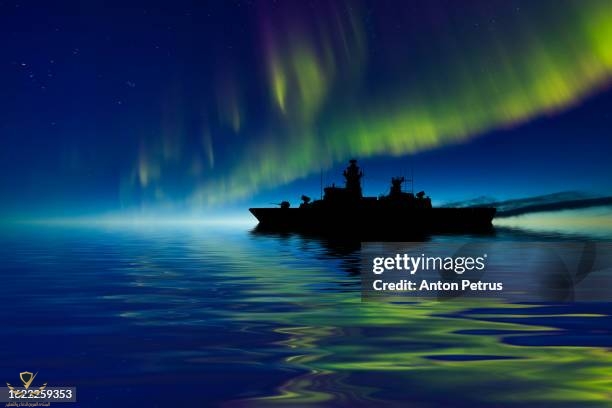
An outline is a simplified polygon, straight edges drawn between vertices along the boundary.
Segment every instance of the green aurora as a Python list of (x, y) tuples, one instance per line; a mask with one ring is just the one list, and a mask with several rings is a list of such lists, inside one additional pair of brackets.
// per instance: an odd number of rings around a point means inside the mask
[[(351, 157), (398, 156), (463, 142), (492, 130), (515, 126), (543, 115), (551, 115), (571, 107), (608, 86), (612, 70), (612, 4), (606, 1), (571, 2), (563, 1), (550, 5), (530, 3), (528, 8), (505, 13), (503, 21), (490, 21), (485, 30), (468, 31), (451, 14), (436, 28), (425, 26), (405, 38), (405, 44), (385, 40), (385, 28), (378, 43), (367, 43), (359, 8), (347, 6), (322, 10), (308, 23), (282, 15), (283, 19), (268, 21), (264, 37), (267, 72), (265, 80), (272, 109), (263, 129), (255, 131), (249, 129), (239, 113), (247, 108), (231, 103), (222, 103), (229, 109), (221, 114), (231, 122), (234, 129), (249, 135), (231, 166), (218, 177), (201, 181), (190, 201), (196, 205), (213, 204), (250, 196), (261, 190), (279, 186), (328, 168)], [(468, 8), (466, 15), (478, 13)]]

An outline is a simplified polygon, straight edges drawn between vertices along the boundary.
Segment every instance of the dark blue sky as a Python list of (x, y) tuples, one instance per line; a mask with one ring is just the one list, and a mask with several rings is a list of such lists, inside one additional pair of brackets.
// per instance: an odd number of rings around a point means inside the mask
[(296, 203), (302, 193), (317, 197), (321, 167), (326, 182), (341, 183), (340, 173), (348, 158), (357, 157), (366, 171), (365, 193), (375, 195), (387, 191), (389, 176), (415, 169), (415, 188), (427, 190), (436, 204), (485, 196), (502, 199), (573, 190), (608, 195), (611, 186), (610, 129), (612, 57), (610, 31), (612, 8), (608, 2), (586, 1), (577, 9), (573, 2), (473, 1), (466, 5), (442, 1), (331, 2), (220, 1), (216, 2), (0, 2), (0, 20), (4, 50), (0, 64), (1, 97), (0, 210), (7, 214), (83, 214), (114, 211), (206, 211), (210, 208), (239, 210), (245, 207), (288, 199)]

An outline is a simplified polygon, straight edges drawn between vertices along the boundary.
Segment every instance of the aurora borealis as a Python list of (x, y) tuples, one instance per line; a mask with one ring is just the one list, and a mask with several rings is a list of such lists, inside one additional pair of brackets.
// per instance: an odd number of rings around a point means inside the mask
[[(282, 128), (269, 139), (260, 140), (247, 152), (251, 158), (230, 171), (229, 186), (223, 181), (203, 189), (204, 200), (217, 198), (211, 191), (223, 191), (229, 198), (249, 193), (249, 189), (234, 188), (230, 182), (247, 174), (248, 185), (254, 188), (273, 186), (316, 171), (319, 167), (354, 156), (363, 157), (386, 154), (399, 155), (416, 152), (458, 142), (496, 128), (514, 125), (541, 115), (547, 115), (568, 107), (607, 85), (612, 68), (612, 61), (608, 46), (612, 39), (606, 31), (612, 26), (612, 9), (603, 3), (595, 4), (586, 14), (569, 3), (566, 10), (547, 16), (547, 27), (536, 30), (529, 25), (529, 20), (537, 18), (517, 8), (505, 11), (506, 22), (489, 21), (484, 33), (465, 32), (457, 16), (436, 10), (440, 28), (424, 27), (426, 35), (421, 39), (409, 38), (416, 43), (414, 47), (406, 46), (403, 41), (385, 41), (386, 31), (374, 46), (382, 48), (388, 64), (375, 76), (388, 78), (369, 87), (357, 72), (367, 70), (362, 40), (357, 23), (338, 24), (334, 38), (341, 38), (344, 48), (337, 49), (323, 39), (288, 31), (283, 37), (287, 43), (267, 61), (271, 73), (269, 81), (273, 101), (280, 112)], [(571, 36), (566, 35), (566, 23), (576, 26)], [(340, 82), (339, 91), (334, 95), (334, 81)], [(361, 93), (351, 94), (352, 89), (365, 88)], [(307, 51), (313, 49), (325, 50), (317, 54)]]
[[(396, 2), (340, 1), (328, 2), (268, 1), (137, 3), (118, 9), (103, 4), (4, 5), (3, 30), (10, 41), (5, 54), (2, 79), (7, 97), (4, 102), (2, 170), (8, 175), (0, 185), (8, 212), (50, 210), (78, 207), (83, 211), (150, 208), (199, 210), (242, 203), (277, 201), (280, 193), (299, 197), (302, 188), (318, 191), (319, 172), (334, 170), (352, 156), (370, 161), (370, 174), (387, 173), (400, 163), (425, 157), (438, 165), (419, 167), (429, 189), (445, 191), (440, 200), (461, 200), (486, 195), (520, 194), (508, 176), (494, 167), (492, 156), (514, 151), (516, 167), (506, 169), (535, 191), (557, 188), (552, 179), (569, 178), (566, 163), (551, 164), (565, 158), (561, 151), (575, 152), (573, 167), (587, 169), (559, 189), (589, 190), (597, 193), (611, 186), (603, 175), (612, 168), (601, 154), (611, 147), (607, 109), (611, 105), (608, 87), (612, 74), (612, 5), (607, 1), (474, 1), (463, 3), (442, 0)], [(578, 123), (569, 131), (564, 118), (596, 98), (596, 106), (578, 115), (589, 123)], [(445, 180), (448, 173), (473, 182), (479, 173), (480, 179), (461, 188)], [(370, 186), (376, 191), (385, 190), (386, 181), (376, 179)], [(453, 154), (466, 161), (455, 165), (445, 158)], [(523, 131), (533, 123), (540, 128)]]

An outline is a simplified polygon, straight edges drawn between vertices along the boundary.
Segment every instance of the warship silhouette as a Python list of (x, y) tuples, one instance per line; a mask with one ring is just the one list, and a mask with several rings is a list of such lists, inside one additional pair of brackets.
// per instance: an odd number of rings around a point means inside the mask
[(273, 208), (250, 208), (249, 211), (258, 219), (258, 230), (285, 232), (312, 233), (323, 235), (340, 235), (348, 237), (359, 237), (396, 238), (419, 234), (457, 232), (484, 232), (492, 230), (492, 220), (496, 212), (496, 207), (432, 207), (431, 200), (422, 190), (416, 194), (402, 191), (402, 184), (406, 181), (405, 177), (392, 177), (389, 194), (378, 197), (364, 197), (362, 193), (361, 180), (364, 174), (357, 164), (357, 160), (352, 159), (343, 174), (345, 179), (345, 187), (327, 186), (321, 199), (312, 201), (309, 196), (301, 196), (302, 202), (298, 208), (291, 208), (289, 201), (283, 201)]

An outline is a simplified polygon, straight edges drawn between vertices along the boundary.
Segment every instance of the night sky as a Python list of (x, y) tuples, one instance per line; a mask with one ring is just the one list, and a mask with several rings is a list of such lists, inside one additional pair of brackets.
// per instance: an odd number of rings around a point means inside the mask
[(349, 158), (359, 158), (366, 173), (364, 193), (375, 196), (387, 191), (389, 176), (415, 173), (415, 189), (424, 189), (436, 204), (485, 197), (504, 200), (569, 190), (604, 196), (612, 190), (612, 121), (612, 1), (597, 1), (448, 1), (273, 1), (154, 1), (0, 2), (0, 26), (2, 31), (0, 133), (3, 142), (0, 152), (0, 212), (10, 215), (74, 215), (119, 212), (207, 213), (246, 211), (246, 207), (288, 199), (296, 205), (302, 192), (318, 198), (321, 171), (326, 183), (342, 183), (341, 170)]

